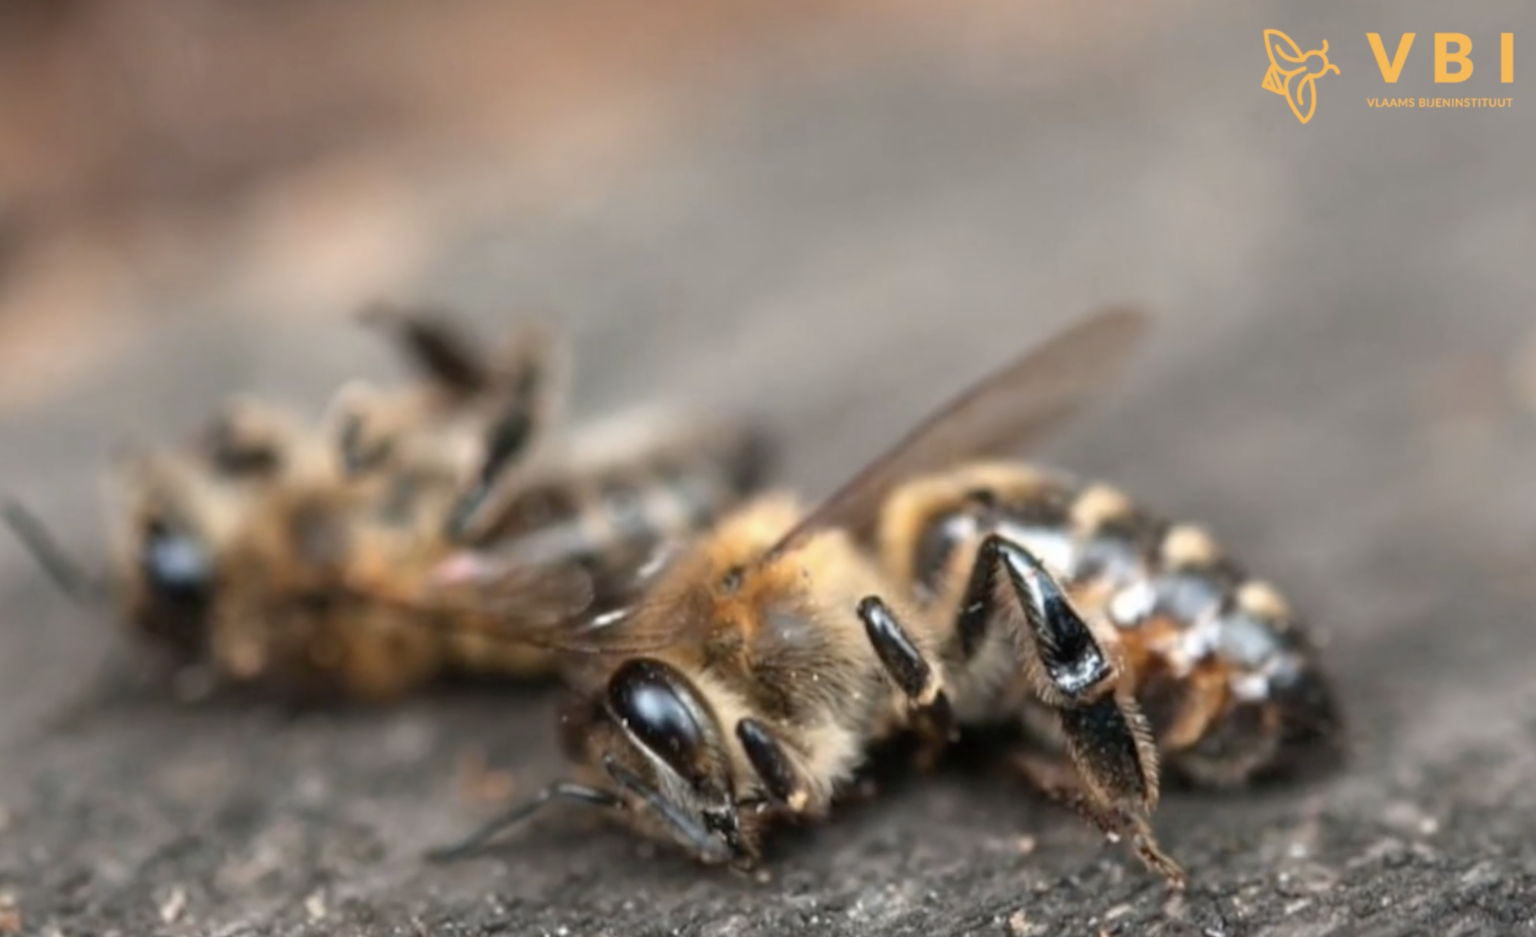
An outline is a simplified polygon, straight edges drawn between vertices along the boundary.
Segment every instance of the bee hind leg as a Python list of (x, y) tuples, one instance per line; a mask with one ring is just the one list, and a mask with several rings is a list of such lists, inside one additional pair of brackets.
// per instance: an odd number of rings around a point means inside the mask
[(1116, 840), (1128, 835), (1133, 849), (1146, 866), (1164, 877), (1172, 887), (1182, 889), (1185, 884), (1185, 874), (1180, 865), (1160, 848), (1145, 813), (1133, 809), (1105, 808), (1101, 799), (1088, 789), (1076, 765), (1069, 761), (1053, 760), (1032, 752), (1020, 752), (1012, 758), (1013, 765), (1033, 787), (1095, 825), (1104, 835)]
[(1112, 837), (1127, 836), (1142, 862), (1180, 888), (1185, 874), (1158, 846), (1148, 818), (1158, 799), (1158, 759), (1147, 723), (1132, 697), (1121, 689), (1121, 665), (1072, 606), (1069, 599), (1040, 561), (1022, 546), (994, 533), (983, 539), (962, 603), (956, 631), (962, 657), (973, 658), (992, 626), (1003, 623), (1018, 631), (1015, 642), (1024, 671), (1039, 700), (1054, 710), (1077, 781), (1069, 788), (1057, 783), (1045, 784)]

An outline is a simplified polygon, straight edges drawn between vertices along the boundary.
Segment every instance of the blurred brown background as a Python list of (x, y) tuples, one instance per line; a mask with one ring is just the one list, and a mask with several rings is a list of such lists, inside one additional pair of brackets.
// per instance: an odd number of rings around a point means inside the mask
[(989, 58), (1024, 53), (1043, 72), (1071, 71), (1076, 50), (1105, 40), (1093, 22), (1148, 14), (1132, 4), (976, 4), (958, 12), (916, 3), (663, 2), (658, 4), (521, 2), (217, 4), (193, 0), (107, 4), (69, 1), (8, 4), (0, 31), (0, 244), (5, 318), (0, 340), (13, 364), (0, 385), (0, 401), (35, 399), (133, 327), (131, 317), (164, 308), (164, 298), (204, 294), (269, 316), (339, 314), (388, 289), (414, 290), (452, 240), (489, 223), (601, 201), (628, 173), (662, 160), (685, 138), (729, 120), (732, 102), (779, 81), (854, 65), (848, 58), (911, 52), (970, 60), (966, 68), (987, 69)]
[[(1064, 814), (1003, 778), (945, 774), (903, 788), (783, 847), (765, 884), (712, 875), (613, 833), (540, 826), (483, 863), (425, 870), (415, 856), (491, 809), (463, 795), (460, 765), (483, 752), (523, 795), (560, 772), (543, 695), (448, 696), (381, 713), (211, 712), (110, 693), (62, 729), (118, 640), (109, 623), (63, 604), (17, 550), (0, 543), (0, 927), (42, 933), (499, 933), (1279, 934), (1536, 933), (1536, 679), (1536, 483), (1536, 189), (1528, 162), (1536, 137), (1522, 52), (1536, 25), (1529, 3), (1076, 2), (469, 2), (37, 2), (0, 7), (0, 485), (21, 494), (87, 557), (100, 556), (95, 482), (113, 441), (174, 436), (236, 390), (284, 395), (317, 406), (341, 379), (385, 370), (386, 356), (347, 322), (359, 303), (381, 298), (442, 300), (493, 327), (522, 312), (553, 317), (574, 344), (578, 414), (644, 395), (699, 397), (767, 413), (785, 432), (788, 479), (821, 491), (943, 394), (1095, 304), (1131, 299), (1158, 313), (1158, 335), (1131, 384), (1052, 448), (1053, 459), (1123, 484), (1162, 511), (1202, 520), (1310, 613), (1327, 644), (1359, 747), (1348, 770), (1315, 786), (1231, 796), (1171, 794), (1157, 821), (1196, 883), (1175, 902)], [(1318, 80), (1318, 113), (1305, 127), (1263, 89), (1263, 29), (1283, 28), (1306, 50), (1326, 39), (1340, 73)], [(1430, 81), (1435, 30), (1471, 35), (1476, 74), (1454, 89)], [(1514, 96), (1509, 110), (1373, 111), (1367, 96)], [(1364, 35), (1420, 34), (1395, 90), (1382, 84)], [(1497, 83), (1498, 33), (1516, 33), (1516, 83)]]

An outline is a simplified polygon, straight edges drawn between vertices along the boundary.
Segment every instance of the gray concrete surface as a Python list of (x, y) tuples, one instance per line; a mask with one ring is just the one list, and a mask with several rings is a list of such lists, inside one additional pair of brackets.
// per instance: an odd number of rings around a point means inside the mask
[[(1054, 326), (1104, 300), (1140, 300), (1161, 317), (1155, 341), (1130, 383), (1050, 448), (1051, 460), (1118, 481), (1164, 512), (1201, 519), (1305, 608), (1323, 637), (1354, 734), (1350, 764), (1313, 784), (1231, 795), (1171, 793), (1156, 822), (1194, 880), (1178, 901), (1064, 813), (999, 774), (957, 768), (895, 785), (825, 827), (782, 839), (763, 882), (710, 873), (609, 829), (554, 821), (526, 831), (489, 859), (440, 869), (421, 866), (417, 851), (462, 831), (492, 809), (462, 796), (458, 759), (480, 749), (526, 793), (560, 772), (545, 695), (531, 691), (452, 692), (387, 711), (285, 715), (269, 708), (183, 707), (135, 684), (110, 623), (68, 609), (13, 548), (0, 543), (0, 890), (25, 934), (1007, 934), (1352, 935), (1536, 933), (1536, 212), (1530, 77), (1501, 88), (1483, 62), (1501, 29), (1536, 36), (1529, 4), (1194, 4), (1109, 31), (1086, 52), (1012, 60), (975, 48), (846, 60), (811, 45), (694, 116), (687, 135), (579, 203), (532, 209), (448, 245), (423, 291), (488, 317), (514, 301), (556, 311), (576, 342), (580, 407), (591, 411), (637, 393), (711, 396), (770, 413), (789, 439), (788, 477), (821, 491), (923, 407)], [(225, 315), (215, 289), (173, 301), (210, 314), (166, 321), (131, 355), (2, 428), (0, 476), (85, 545), (97, 531), (93, 476), (107, 441), (127, 430), (173, 432), (228, 390), (284, 388), (313, 401), (341, 374), (381, 368), (381, 356), (342, 325)], [(1428, 33), (1453, 27), (1473, 35), (1478, 69), (1465, 94), (1514, 96), (1510, 111), (1370, 111), (1364, 98), (1383, 94), (1363, 33), (1421, 32), (1397, 94), (1431, 95)], [(1317, 117), (1303, 127), (1260, 84), (1266, 26), (1311, 43), (1326, 37), (1341, 74), (1322, 79)]]

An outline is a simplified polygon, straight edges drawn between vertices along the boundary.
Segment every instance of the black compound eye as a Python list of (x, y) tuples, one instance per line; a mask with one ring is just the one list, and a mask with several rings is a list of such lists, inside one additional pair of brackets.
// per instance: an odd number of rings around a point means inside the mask
[(205, 600), (211, 589), (214, 572), (212, 558), (206, 546), (188, 533), (175, 530), (160, 522), (153, 522), (147, 530), (142, 548), (142, 572), (150, 587), (158, 597), (177, 602), (193, 602)]
[(687, 780), (696, 781), (700, 775), (699, 757), (706, 743), (706, 730), (701, 722), (698, 707), (685, 678), (671, 667), (656, 661), (637, 659), (622, 665), (609, 682), (608, 700), (611, 713), (637, 741)]

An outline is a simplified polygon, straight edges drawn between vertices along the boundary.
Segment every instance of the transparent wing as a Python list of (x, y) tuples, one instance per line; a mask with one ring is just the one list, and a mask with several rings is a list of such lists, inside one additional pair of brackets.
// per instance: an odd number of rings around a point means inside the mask
[(975, 459), (1017, 454), (1047, 437), (1123, 374), (1147, 329), (1147, 316), (1133, 309), (1117, 308), (1100, 311), (1060, 333), (986, 377), (929, 416), (886, 453), (874, 460), (809, 514), (765, 555), (765, 560), (792, 548), (819, 530), (836, 527), (861, 532), (871, 528), (882, 504), (893, 488), (908, 479)]
[[(1079, 323), (980, 381), (940, 409), (821, 504), (766, 554), (765, 558), (791, 548), (819, 530), (834, 527), (862, 530), (871, 526), (890, 490), (908, 479), (973, 459), (1014, 454), (1045, 438), (1124, 372), (1147, 327), (1144, 315), (1130, 310), (1108, 310)], [(483, 633), (488, 637), (579, 654), (630, 654), (656, 650), (674, 643), (696, 615), (683, 598), (696, 576), (690, 565), (698, 560), (681, 540), (667, 545), (618, 590), (599, 584), (589, 571), (572, 564), (528, 563), (526, 557), (464, 552), (439, 568), (429, 601), (439, 612), (455, 608), (450, 627)]]
[(575, 563), (529, 565), (467, 550), (451, 556), (434, 570), (424, 587), (408, 593), (382, 584), (354, 584), (355, 591), (419, 614), (422, 625), (445, 631), (473, 634), (484, 639), (574, 653), (607, 654), (640, 653), (670, 644), (671, 635), (640, 636), (625, 627), (643, 599), (648, 578), (642, 570), (622, 582), (600, 581), (593, 572)]

